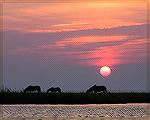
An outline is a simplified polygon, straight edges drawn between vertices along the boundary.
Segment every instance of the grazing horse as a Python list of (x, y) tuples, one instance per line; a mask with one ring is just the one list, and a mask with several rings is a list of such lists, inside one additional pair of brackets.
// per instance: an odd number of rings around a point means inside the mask
[(57, 93), (61, 93), (61, 89), (59, 87), (53, 88), (55, 87), (52, 87), (48, 89), (47, 92), (47, 93), (51, 92), (55, 93), (59, 92)]
[(93, 86), (86, 91), (86, 93), (97, 93), (101, 92), (106, 93), (107, 91), (106, 87), (104, 86), (97, 86), (95, 85)]
[(34, 92), (41, 92), (41, 90), (40, 86), (29, 86), (23, 90), (25, 91), (23, 92), (31, 92), (29, 93)]

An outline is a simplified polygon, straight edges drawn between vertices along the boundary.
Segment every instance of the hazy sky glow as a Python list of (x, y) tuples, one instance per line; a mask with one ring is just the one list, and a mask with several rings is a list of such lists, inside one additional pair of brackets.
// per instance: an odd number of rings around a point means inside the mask
[[(29, 84), (36, 84), (40, 85), (45, 89), (51, 86), (59, 86), (66, 90), (83, 90), (94, 84), (103, 85), (107, 86), (110, 90), (122, 90), (145, 91), (147, 78), (146, 76), (147, 56), (146, 50), (147, 46), (147, 3), (117, 3), (110, 2), (104, 3), (85, 3), (80, 3), (23, 3), (4, 3), (3, 19), (4, 21), (4, 61), (5, 59), (4, 68), (4, 80), (7, 87), (11, 87), (17, 89), (23, 88)], [(102, 78), (98, 72), (98, 71), (101, 66), (110, 66), (112, 69), (112, 74), (107, 78)], [(137, 81), (135, 87), (129, 85)], [(128, 73), (123, 71), (128, 70)], [(12, 83), (10, 86), (9, 81)], [(139, 75), (144, 77), (138, 77)]]

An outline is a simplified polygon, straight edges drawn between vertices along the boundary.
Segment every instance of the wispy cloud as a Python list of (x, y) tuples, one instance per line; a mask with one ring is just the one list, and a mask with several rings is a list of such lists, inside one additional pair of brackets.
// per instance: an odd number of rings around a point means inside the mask
[[(40, 57), (44, 56), (47, 60), (51, 57), (59, 58), (63, 61), (68, 61), (73, 60), (78, 63), (85, 63), (93, 65), (98, 65), (103, 64), (112, 65), (130, 62), (134, 59), (130, 60), (131, 56), (141, 56), (146, 48), (142, 47), (146, 45), (147, 31), (147, 16), (146, 9), (147, 3), (143, 2), (139, 3), (135, 2), (136, 3), (126, 2), (127, 3), (119, 2), (108, 3), (104, 2), (83, 2), (79, 4), (75, 3), (68, 3), (64, 4), (55, 2), (57, 3), (42, 3), (26, 4), (18, 3), (14, 4), (10, 3), (4, 4), (4, 14), (3, 18), (4, 22), (4, 34), (5, 40), (4, 45), (6, 45), (4, 48), (5, 55), (15, 54), (16, 55), (26, 55), (40, 58)], [(137, 60), (133, 60), (136, 62)]]
[[(4, 36), (9, 34), (9, 38), (5, 37), (7, 38), (5, 42), (9, 46), (8, 51), (6, 48), (5, 51), (6, 53), (17, 54), (22, 54), (29, 53), (26, 55), (30, 56), (39, 57), (37, 58), (42, 57), (42, 56), (48, 60), (51, 57), (58, 58), (62, 61), (68, 61), (72, 60), (75, 62), (84, 64), (95, 65), (99, 66), (100, 65), (109, 65), (111, 66), (119, 64), (134, 62), (140, 62), (137, 60), (132, 58), (135, 58), (132, 56), (139, 57), (139, 59), (142, 55), (142, 58), (146, 57), (146, 54), (142, 54), (147, 50), (142, 46), (146, 46), (147, 42), (146, 40), (147, 36), (146, 32), (147, 30), (148, 25), (146, 24), (142, 24), (140, 25), (123, 26), (110, 28), (100, 29), (81, 30), (73, 31), (68, 31), (52, 33), (33, 33), (12, 32), (10, 31), (4, 32)], [(10, 40), (10, 36), (15, 37), (15, 39), (9, 44)]]
[[(146, 12), (147, 8), (146, 9), (147, 4), (146, 2), (136, 3), (130, 3), (126, 2), (126, 3), (121, 2), (117, 3), (113, 2), (109, 3), (91, 3), (85, 2), (87, 3), (64, 3), (66, 4), (60, 3), (33, 3), (35, 4), (29, 3), (31, 4), (25, 3), (26, 4), (20, 3), (10, 3), (4, 4), (4, 17), (3, 15), (4, 23), (4, 29), (7, 30), (33, 31), (37, 32), (42, 30), (45, 31), (53, 31), (76, 30), (80, 30), (84, 28), (89, 29), (109, 27), (110, 27), (135, 24), (141, 24), (146, 22), (147, 16)], [(86, 24), (82, 24), (82, 25), (79, 23), (88, 23)]]

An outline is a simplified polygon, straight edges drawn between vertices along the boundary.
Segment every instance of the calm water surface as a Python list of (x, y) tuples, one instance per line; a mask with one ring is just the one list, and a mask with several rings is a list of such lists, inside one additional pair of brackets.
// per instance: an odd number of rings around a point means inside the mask
[(36, 105), (32, 104), (28, 105), (2, 105), (1, 108), (2, 113), (1, 118), (3, 120), (124, 120), (122, 119), (131, 120), (146, 120), (150, 119), (150, 104), (145, 103), (141, 104), (99, 104), (79, 105), (48, 105), (50, 104), (44, 105)]

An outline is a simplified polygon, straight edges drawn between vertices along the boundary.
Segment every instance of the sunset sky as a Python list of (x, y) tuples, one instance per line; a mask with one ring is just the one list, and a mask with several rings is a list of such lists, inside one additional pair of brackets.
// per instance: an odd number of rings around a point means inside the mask
[[(147, 91), (147, 29), (148, 25), (147, 20), (147, 2), (125, 2), (127, 3), (111, 2), (106, 2), (74, 2), (66, 3), (60, 2), (38, 3), (3, 3), (3, 30), (4, 36), (3, 40), (4, 44), (4, 83), (5, 87), (15, 89), (17, 90), (22, 89), (29, 85), (40, 85), (44, 91), (45, 90), (50, 87), (55, 86), (61, 87), (63, 91), (84, 91), (91, 86), (95, 84), (98, 85), (103, 85), (112, 91)], [(112, 72), (109, 76), (105, 78), (100, 75), (99, 70), (102, 66), (109, 66), (112, 70)]]

